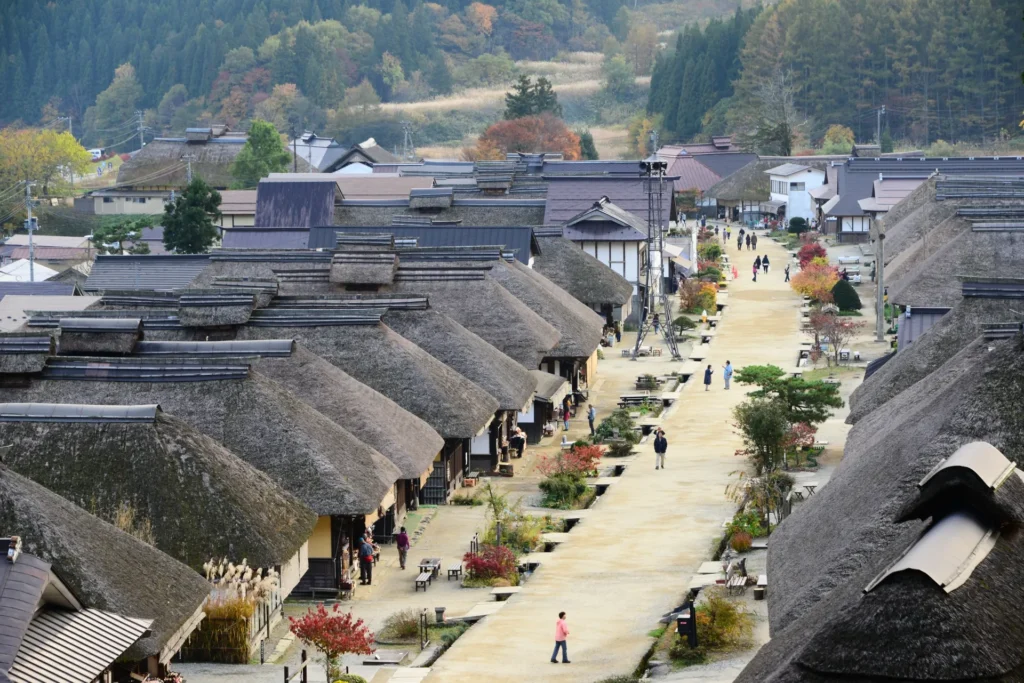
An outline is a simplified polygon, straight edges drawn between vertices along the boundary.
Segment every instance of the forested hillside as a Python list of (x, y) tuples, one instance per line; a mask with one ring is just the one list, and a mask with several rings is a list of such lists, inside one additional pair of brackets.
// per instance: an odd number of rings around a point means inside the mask
[(937, 140), (989, 142), (1017, 134), (1024, 97), (1019, 71), (1024, 61), (1020, 0), (784, 0), (755, 16), (745, 11), (726, 21), (712, 23), (702, 32), (692, 29), (681, 35), (672, 52), (663, 53), (653, 73), (648, 112), (662, 116), (664, 127), (683, 140), (698, 133), (715, 134), (730, 131), (762, 143), (766, 126), (786, 126), (805, 145), (817, 144), (831, 124), (850, 126), (859, 142), (874, 138), (877, 107), (887, 107), (883, 123), (894, 137), (926, 146)]

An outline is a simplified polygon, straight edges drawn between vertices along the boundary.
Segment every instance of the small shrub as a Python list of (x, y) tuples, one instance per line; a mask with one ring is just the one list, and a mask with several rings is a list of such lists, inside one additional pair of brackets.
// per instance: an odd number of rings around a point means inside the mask
[(702, 244), (698, 248), (698, 254), (704, 259), (710, 261), (717, 261), (722, 255), (722, 247), (716, 242), (707, 242)]
[(623, 442), (617, 442), (608, 446), (607, 455), (610, 457), (615, 457), (620, 458), (629, 456), (632, 452), (632, 449), (634, 444), (628, 441)]
[(568, 452), (561, 451), (551, 456), (541, 456), (538, 465), (538, 470), (544, 475), (550, 477), (564, 474), (586, 476), (596, 472), (600, 459), (603, 454), (603, 447), (595, 445), (583, 443), (574, 443)]
[(822, 245), (815, 243), (806, 243), (798, 250), (797, 257), (801, 268), (804, 268), (816, 258), (827, 258), (827, 251)]
[(476, 496), (471, 494), (454, 494), (450, 500), (450, 504), (464, 506), (478, 506), (483, 505), (483, 501)]
[(694, 311), (698, 313), (705, 311), (712, 315), (717, 311), (717, 293), (718, 289), (715, 284), (708, 283), (704, 283), (701, 287), (700, 291), (697, 297), (697, 305)]
[(582, 475), (570, 473), (551, 474), (539, 483), (539, 488), (544, 494), (544, 506), (562, 509), (570, 509), (586, 491), (587, 487)]
[(384, 625), (378, 635), (381, 640), (390, 641), (415, 640), (419, 632), (419, 612), (415, 609), (406, 609), (392, 614), (385, 620)]
[(730, 545), (733, 550), (740, 553), (745, 552), (752, 546), (752, 538), (750, 534), (745, 531), (739, 531), (731, 535), (730, 541)]
[(801, 217), (794, 217), (789, 222), (789, 232), (796, 234), (800, 234), (807, 231), (809, 227), (807, 221)]
[(685, 637), (677, 637), (669, 652), (670, 658), (676, 663), (682, 666), (691, 666), (706, 663), (708, 654), (707, 649), (703, 645), (699, 644), (697, 648), (690, 648), (690, 647)]
[(734, 517), (728, 528), (728, 534), (733, 535), (741, 532), (746, 533), (753, 537), (765, 536), (765, 530), (761, 524), (761, 520), (755, 512), (739, 512)]
[(451, 626), (445, 628), (440, 637), (442, 646), (442, 650), (447, 650), (460, 637), (470, 628), (470, 624), (463, 622), (454, 622)]
[(466, 573), (469, 578), (488, 580), (501, 578), (510, 580), (518, 575), (514, 553), (507, 547), (503, 545), (484, 545), (479, 553), (467, 553), (463, 558), (466, 565)]
[(718, 268), (714, 266), (708, 266), (697, 273), (697, 278), (703, 280), (718, 283), (722, 277), (722, 271)]
[(367, 683), (366, 679), (361, 676), (354, 674), (342, 674), (341, 676), (335, 679), (334, 683)]
[(706, 601), (697, 608), (696, 618), (699, 643), (711, 650), (720, 650), (740, 646), (749, 641), (753, 631), (753, 617), (741, 605), (728, 599), (721, 588), (708, 587)]
[(621, 408), (614, 411), (606, 418), (601, 422), (595, 430), (597, 439), (600, 442), (614, 437), (617, 429), (617, 436), (630, 442), (630, 444), (635, 444), (639, 442), (639, 438), (634, 431), (634, 423), (630, 415), (628, 410)]
[(697, 328), (697, 323), (687, 316), (678, 316), (673, 322), (676, 328), (682, 332), (683, 331), (691, 330)]
[(858, 294), (852, 285), (846, 280), (840, 279), (833, 287), (832, 291), (833, 301), (841, 310), (850, 311), (858, 311), (862, 308), (862, 304)]

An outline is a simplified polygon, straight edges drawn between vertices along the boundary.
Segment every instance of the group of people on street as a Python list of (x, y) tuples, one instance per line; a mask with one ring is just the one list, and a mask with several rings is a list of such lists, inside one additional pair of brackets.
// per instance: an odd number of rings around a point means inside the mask
[[(360, 571), (360, 585), (372, 585), (373, 566), (379, 559), (380, 548), (373, 540), (372, 529), (367, 528), (358, 543), (358, 556)], [(398, 553), (401, 570), (405, 570), (408, 552), (411, 546), (410, 540), (404, 525), (395, 537), (395, 541)]]
[[(763, 271), (766, 275), (769, 271), (770, 262), (767, 253), (763, 256), (757, 256), (753, 264), (753, 281), (756, 282), (759, 271), (763, 268)], [(787, 267), (787, 278), (788, 276), (788, 265)]]
[(745, 243), (747, 250), (756, 250), (757, 246), (757, 235), (753, 233), (748, 233), (742, 228), (741, 228), (738, 235), (737, 242), (737, 250), (743, 250), (743, 249)]

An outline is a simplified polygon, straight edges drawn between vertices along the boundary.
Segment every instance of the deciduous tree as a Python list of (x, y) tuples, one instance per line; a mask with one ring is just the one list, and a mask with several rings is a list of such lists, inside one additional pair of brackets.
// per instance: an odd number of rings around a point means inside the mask
[(840, 278), (835, 267), (811, 262), (792, 277), (790, 282), (792, 289), (822, 304), (832, 302), (832, 289)]
[(829, 365), (833, 362), (838, 366), (840, 361), (840, 353), (861, 328), (863, 324), (844, 316), (840, 316), (834, 311), (820, 311), (810, 315), (810, 326), (816, 340), (827, 339), (829, 346)]
[(232, 168), (232, 172), (238, 188), (255, 188), (261, 178), (267, 177), (270, 173), (287, 171), (292, 156), (284, 148), (280, 135), (272, 123), (257, 119), (252, 123), (246, 143), (238, 154)]
[(310, 608), (304, 616), (298, 618), (289, 617), (290, 629), (295, 636), (317, 650), (323, 659), (328, 681), (335, 681), (341, 674), (339, 658), (348, 653), (366, 655), (373, 654), (374, 635), (361, 619), (357, 619), (349, 612), (343, 611), (340, 604), (335, 603), (329, 613), (322, 602), (314, 608)]
[(516, 152), (559, 152), (568, 160), (578, 160), (580, 156), (580, 138), (559, 119), (550, 114), (546, 113), (539, 116), (530, 116), (513, 120), (501, 121), (490, 126), (479, 139), (485, 149), (492, 146), (503, 153)]

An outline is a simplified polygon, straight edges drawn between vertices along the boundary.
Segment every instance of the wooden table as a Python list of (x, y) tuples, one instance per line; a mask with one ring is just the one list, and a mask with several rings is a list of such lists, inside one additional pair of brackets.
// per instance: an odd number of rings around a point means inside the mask
[(809, 481), (802, 484), (807, 491), (809, 496), (814, 495), (815, 489), (819, 486), (819, 482), (815, 481)]
[(441, 566), (442, 559), (439, 556), (434, 558), (423, 558), (419, 564), (419, 568), (421, 572), (425, 572), (430, 571), (433, 577), (437, 579)]

